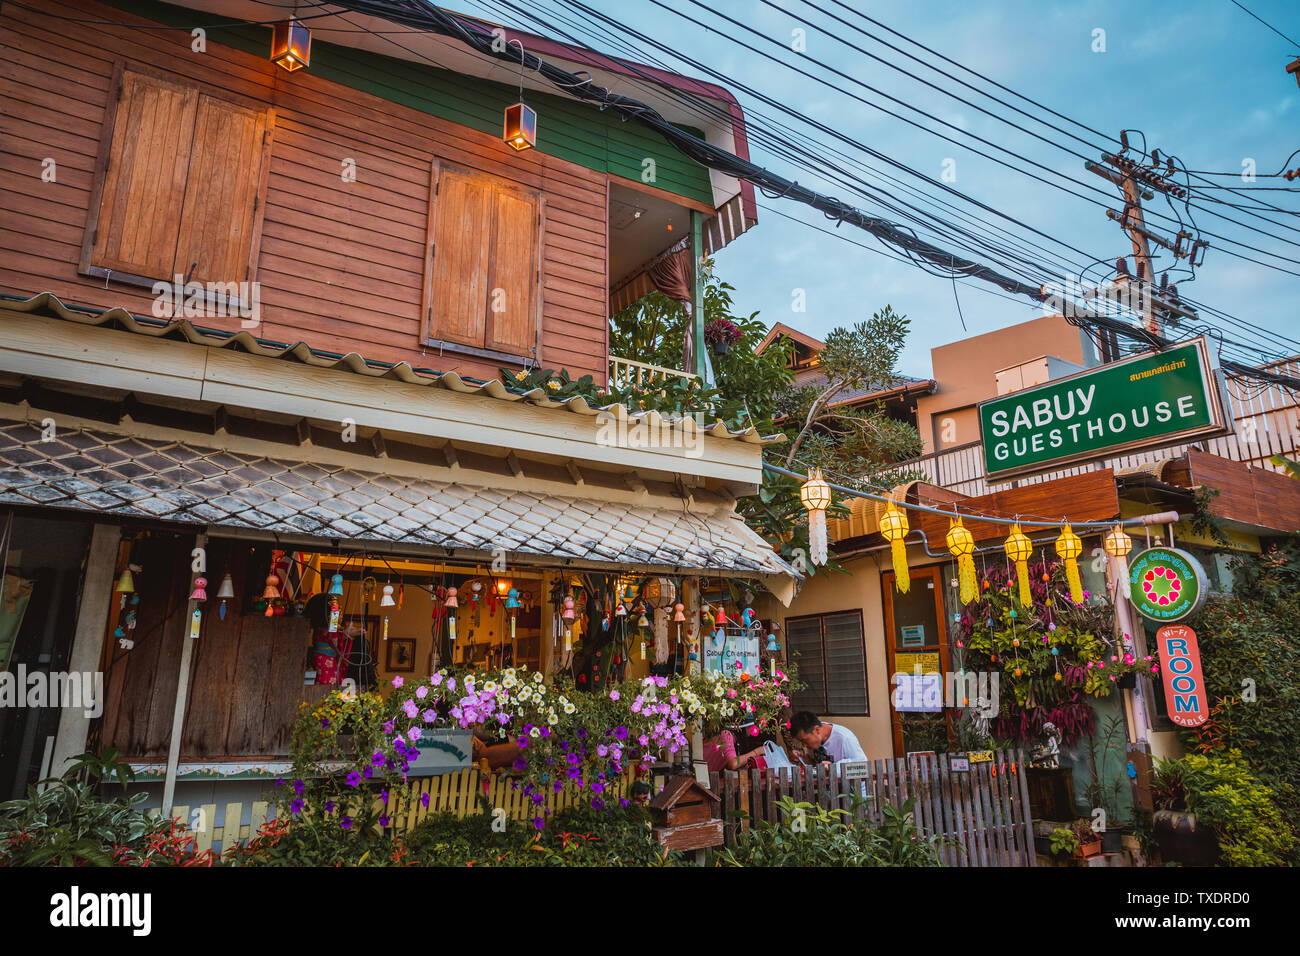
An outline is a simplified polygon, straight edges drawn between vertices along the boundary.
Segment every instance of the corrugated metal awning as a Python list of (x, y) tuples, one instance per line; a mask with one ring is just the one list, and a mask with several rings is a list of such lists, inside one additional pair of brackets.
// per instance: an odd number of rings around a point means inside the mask
[(40, 426), (20, 421), (0, 421), (0, 504), (53, 507), (128, 519), (148, 519), (327, 542), (371, 543), (477, 559), (490, 558), (495, 550), (540, 564), (757, 578), (787, 605), (801, 577), (735, 514), (729, 499), (704, 495), (692, 500), (645, 494), (611, 500), (491, 486), (492, 476), (469, 471), (463, 481), (383, 474), (338, 464), (233, 452), (169, 438), (129, 436), (92, 428), (59, 429), (56, 437), (44, 441)]

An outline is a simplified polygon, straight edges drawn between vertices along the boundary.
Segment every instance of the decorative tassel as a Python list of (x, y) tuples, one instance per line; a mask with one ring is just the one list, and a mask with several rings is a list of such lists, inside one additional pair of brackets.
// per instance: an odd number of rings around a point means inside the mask
[(822, 510), (809, 511), (809, 525), (810, 559), (815, 566), (822, 566), (827, 563), (828, 555), (828, 541), (826, 521), (826, 512)]
[(974, 539), (970, 531), (965, 527), (961, 518), (957, 516), (956, 520), (950, 520), (950, 528), (945, 538), (951, 554), (957, 559), (960, 590), (959, 600), (962, 605), (968, 604), (977, 599), (978, 595), (975, 566), (973, 561)]

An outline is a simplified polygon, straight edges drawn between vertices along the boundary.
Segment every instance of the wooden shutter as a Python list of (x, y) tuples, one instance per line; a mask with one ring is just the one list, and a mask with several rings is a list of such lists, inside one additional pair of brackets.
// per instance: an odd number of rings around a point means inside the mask
[(194, 263), (193, 279), (202, 282), (238, 282), (250, 279), (255, 258), (258, 202), (268, 119), (267, 111), (249, 109), (205, 95), (199, 98), (188, 179), (174, 259), (174, 273), (188, 276)]
[(842, 613), (823, 617), (823, 643), (825, 662), (827, 709), (831, 714), (867, 714), (868, 708), (865, 656), (861, 614), (856, 612)]
[(825, 666), (822, 643), (822, 622), (820, 617), (786, 620), (786, 630), (787, 650), (798, 671), (799, 680), (806, 686), (791, 697), (792, 707), (796, 710), (808, 709), (820, 715), (826, 712), (826, 689)]
[(198, 97), (197, 90), (129, 72), (123, 74), (112, 134), (112, 145), (93, 233), (90, 263), (108, 269), (151, 279), (172, 278), (181, 208), (185, 194)]
[(484, 343), (488, 288), (493, 189), (485, 179), (443, 166), (439, 171), (432, 213), (434, 217), (432, 278), (426, 310), (430, 338), (482, 348)]
[(537, 303), (536, 299), (537, 261), (539, 254), (539, 199), (531, 194), (498, 187), (494, 199), (494, 231), (490, 272), (487, 331), (484, 347), (521, 355), (531, 355), (537, 344)]

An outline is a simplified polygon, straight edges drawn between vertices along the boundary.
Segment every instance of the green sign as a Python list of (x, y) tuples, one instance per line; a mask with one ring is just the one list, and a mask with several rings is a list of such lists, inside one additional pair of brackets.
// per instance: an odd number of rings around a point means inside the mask
[(986, 472), (989, 479), (1042, 471), (1076, 461), (1096, 459), (1126, 451), (1172, 444), (1224, 432), (1225, 408), (1203, 338), (1181, 346), (1120, 361), (983, 402), (979, 408)]
[(1203, 567), (1195, 557), (1182, 550), (1155, 546), (1140, 553), (1129, 563), (1131, 599), (1136, 609), (1144, 618), (1161, 623), (1171, 623), (1185, 618), (1200, 608), (1204, 602), (1208, 589), (1208, 581)]

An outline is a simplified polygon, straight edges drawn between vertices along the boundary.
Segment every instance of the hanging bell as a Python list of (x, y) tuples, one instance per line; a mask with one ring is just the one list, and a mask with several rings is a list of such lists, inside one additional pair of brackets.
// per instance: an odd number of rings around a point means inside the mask
[(386, 607), (396, 606), (396, 602), (393, 596), (394, 588), (391, 584), (385, 584), (382, 589), (382, 597), (379, 605)]
[(207, 598), (206, 592), (207, 582), (206, 578), (202, 577), (197, 577), (194, 582), (195, 587), (188, 600), (199, 602), (206, 602)]
[(273, 570), (266, 578), (265, 583), (265, 587), (262, 598), (267, 601), (278, 599), (280, 595), (279, 588), (280, 578)]
[(340, 573), (335, 573), (331, 578), (331, 585), (328, 593), (331, 595), (341, 596), (344, 594), (343, 585), (343, 575)]

